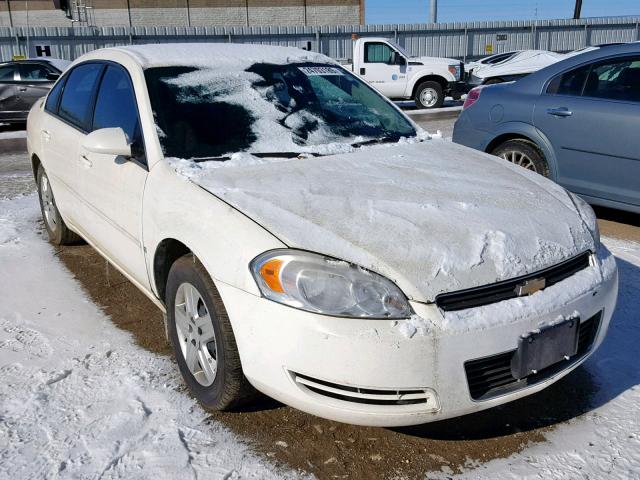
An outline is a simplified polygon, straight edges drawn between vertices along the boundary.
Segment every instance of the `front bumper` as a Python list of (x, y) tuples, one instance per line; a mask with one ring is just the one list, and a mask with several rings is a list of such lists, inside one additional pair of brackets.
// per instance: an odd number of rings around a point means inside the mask
[[(522, 307), (521, 298), (481, 307), (490, 318), (483, 321), (482, 311), (476, 321), (454, 318), (430, 304), (411, 302), (415, 312), (420, 318), (400, 321), (335, 318), (296, 310), (247, 293), (224, 284), (217, 285), (233, 325), (245, 375), (258, 390), (293, 407), (321, 417), (354, 424), (378, 426), (415, 425), (462, 415), (499, 405), (537, 392), (564, 376), (579, 365), (599, 346), (605, 335), (615, 306), (617, 294), (617, 271), (608, 251), (608, 270), (599, 259), (587, 269), (600, 274), (600, 280), (573, 296), (566, 293), (578, 290), (573, 285), (584, 271), (534, 295), (538, 305), (549, 305), (561, 298), (561, 306), (544, 311), (539, 308), (529, 311)], [(465, 370), (465, 362), (515, 349), (520, 335), (575, 312), (583, 319), (602, 313), (599, 329), (589, 351), (536, 382), (486, 400), (472, 400)]]
[(462, 81), (454, 81), (448, 83), (447, 91), (446, 93), (450, 96), (457, 100), (464, 94), (468, 93), (469, 89), (466, 82)]

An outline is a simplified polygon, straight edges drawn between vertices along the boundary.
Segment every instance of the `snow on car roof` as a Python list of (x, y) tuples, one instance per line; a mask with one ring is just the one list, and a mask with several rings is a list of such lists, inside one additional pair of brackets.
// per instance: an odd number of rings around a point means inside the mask
[(282, 64), (302, 62), (336, 63), (327, 56), (297, 48), (266, 45), (250, 44), (215, 43), (171, 43), (162, 45), (152, 44), (117, 47), (116, 50), (124, 51), (134, 58), (144, 68), (167, 66), (189, 66), (217, 68), (223, 67), (243, 69), (255, 63), (265, 63)]

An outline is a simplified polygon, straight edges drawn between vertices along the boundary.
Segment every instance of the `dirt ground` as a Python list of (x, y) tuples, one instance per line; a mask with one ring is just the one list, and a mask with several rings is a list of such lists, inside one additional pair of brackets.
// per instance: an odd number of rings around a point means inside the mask
[[(220, 421), (242, 436), (259, 451), (278, 462), (314, 474), (321, 479), (345, 478), (349, 479), (424, 478), (425, 472), (455, 473), (464, 467), (478, 466), (492, 458), (505, 457), (523, 449), (528, 443), (544, 441), (546, 430), (589, 411), (590, 398), (598, 388), (585, 368), (579, 368), (562, 380), (540, 393), (507, 405), (461, 418), (414, 427), (393, 429), (357, 427), (324, 420), (295, 410), (264, 397), (251, 407), (239, 411), (211, 414), (211, 421)], [(132, 333), (136, 342), (142, 347), (162, 355), (173, 356), (164, 336), (161, 312), (116, 270), (108, 265), (90, 246), (84, 244), (56, 249), (56, 254), (97, 304), (103, 308), (117, 326)], [(34, 191), (23, 139), (0, 140), (0, 198)], [(640, 216), (614, 210), (597, 208), (601, 230), (604, 235), (640, 241)]]

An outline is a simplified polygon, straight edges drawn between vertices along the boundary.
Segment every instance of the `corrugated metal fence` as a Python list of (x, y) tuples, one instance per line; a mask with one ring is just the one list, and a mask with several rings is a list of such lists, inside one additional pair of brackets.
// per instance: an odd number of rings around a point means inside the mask
[(34, 54), (36, 46), (48, 47), (52, 57), (72, 60), (85, 53), (97, 48), (130, 44), (180, 42), (222, 42), (255, 43), (301, 47), (321, 52), (337, 59), (347, 59), (351, 57), (353, 33), (362, 36), (380, 36), (393, 39), (413, 54), (468, 59), (488, 54), (512, 50), (536, 48), (562, 52), (599, 44), (640, 40), (640, 17), (611, 17), (574, 20), (510, 21), (428, 24), (363, 25), (349, 26), (303, 27), (175, 27), (150, 26), (122, 27), (34, 27), (0, 28), (0, 58), (7, 61), (14, 55)]

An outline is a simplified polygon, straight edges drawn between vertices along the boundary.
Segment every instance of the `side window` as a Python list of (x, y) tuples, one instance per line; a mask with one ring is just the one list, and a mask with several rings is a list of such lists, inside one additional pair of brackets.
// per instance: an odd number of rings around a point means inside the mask
[(64, 85), (68, 77), (66, 76), (62, 79), (52, 88), (47, 97), (45, 105), (45, 110), (51, 113), (56, 114), (58, 113), (58, 106), (60, 97), (64, 88)]
[(574, 96), (581, 96), (591, 67), (592, 66), (588, 65), (564, 73), (554, 78), (549, 84), (547, 88), (547, 93), (550, 94), (569, 95)]
[(90, 125), (94, 94), (104, 65), (96, 63), (91, 63), (78, 66), (71, 71), (68, 77), (65, 87), (63, 91), (59, 109), (59, 116), (83, 129), (88, 130)]
[(390, 46), (384, 43), (376, 42), (365, 42), (365, 48), (364, 63), (382, 63), (389, 64), (391, 60), (392, 53), (393, 51)]
[(52, 71), (42, 65), (38, 64), (20, 64), (19, 67), (20, 76), (21, 80), (27, 82), (49, 81), (47, 75)]
[(93, 130), (104, 128), (119, 127), (123, 129), (132, 145), (135, 157), (140, 156), (143, 150), (142, 145), (141, 130), (135, 96), (129, 77), (121, 67), (108, 66), (100, 85), (96, 101), (93, 122)]
[(0, 68), (0, 81), (14, 81), (14, 74), (17, 68), (13, 65), (6, 65), (1, 67)]
[(611, 60), (595, 64), (589, 74), (584, 91), (584, 96), (626, 101), (640, 101), (640, 57), (634, 58)]

